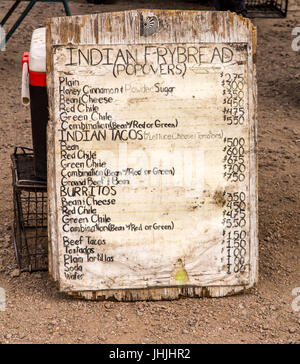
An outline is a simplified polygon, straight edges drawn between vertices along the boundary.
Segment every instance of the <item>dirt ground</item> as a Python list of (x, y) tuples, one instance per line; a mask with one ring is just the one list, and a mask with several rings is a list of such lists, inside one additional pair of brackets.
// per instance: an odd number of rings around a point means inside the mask
[[(171, 343), (181, 344), (196, 343), (300, 343), (300, 313), (292, 309), (292, 290), (300, 285), (300, 124), (300, 53), (292, 50), (292, 29), (300, 25), (300, 0), (292, 1), (290, 13), (286, 19), (254, 19), (258, 29), (258, 68), (259, 112), (258, 116), (259, 146), (259, 229), (260, 251), (260, 277), (258, 286), (246, 294), (218, 299), (181, 299), (176, 301), (127, 303), (109, 302), (89, 302), (72, 299), (57, 292), (47, 273), (23, 273), (17, 277), (14, 271), (17, 267), (15, 261), (11, 233), (13, 215), (10, 158), (14, 145), (31, 145), (30, 113), (20, 104), (21, 68), (22, 52), (28, 51), (32, 32), (36, 27), (43, 26), (46, 17), (64, 15), (61, 4), (38, 3), (7, 45), (7, 50), (0, 53), (0, 156), (1, 173), (0, 178), (0, 286), (6, 290), (7, 300), (6, 312), (0, 312), (0, 343)], [(116, 1), (102, 5), (87, 4), (83, 1), (69, 2), (73, 14), (79, 14), (139, 8), (142, 4), (137, 1)], [(191, 1), (143, 1), (142, 8), (178, 8), (197, 9), (197, 2)], [(0, 1), (0, 19), (11, 3), (10, 1)]]

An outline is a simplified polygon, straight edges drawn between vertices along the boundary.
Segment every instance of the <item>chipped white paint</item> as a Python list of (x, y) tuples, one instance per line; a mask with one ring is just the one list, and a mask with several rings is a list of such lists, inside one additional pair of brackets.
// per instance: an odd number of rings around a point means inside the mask
[[(113, 297), (119, 300), (148, 299), (171, 299), (181, 296), (219, 296), (231, 294), (253, 286), (257, 279), (256, 94), (254, 62), (256, 39), (255, 30), (249, 21), (228, 13), (139, 10), (130, 12), (52, 19), (47, 26), (48, 81), (51, 116), (48, 131), (50, 269), (53, 279), (59, 283), (60, 290), (91, 299)], [(140, 29), (146, 23), (146, 29)]]

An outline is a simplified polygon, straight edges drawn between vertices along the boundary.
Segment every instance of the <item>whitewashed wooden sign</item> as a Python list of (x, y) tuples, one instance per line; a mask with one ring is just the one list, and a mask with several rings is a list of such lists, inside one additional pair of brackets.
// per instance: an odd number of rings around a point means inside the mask
[(170, 299), (182, 296), (222, 296), (239, 292), (253, 286), (257, 280), (257, 176), (256, 153), (256, 32), (250, 21), (230, 13), (140, 10), (125, 12), (50, 19), (47, 26), (47, 48), (48, 86), (51, 115), (48, 130), (48, 175), (50, 254), (50, 271), (61, 291), (91, 299), (114, 297), (120, 300), (151, 299)]

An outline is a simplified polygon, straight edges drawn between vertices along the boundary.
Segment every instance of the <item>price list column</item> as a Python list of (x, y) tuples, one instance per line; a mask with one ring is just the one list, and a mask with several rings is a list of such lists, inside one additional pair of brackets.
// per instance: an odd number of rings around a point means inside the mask
[(240, 65), (241, 72), (236, 72), (225, 71), (220, 73), (220, 81), (222, 86), (223, 96), (223, 122), (225, 126), (226, 133), (223, 140), (223, 177), (226, 182), (226, 187), (224, 191), (224, 204), (222, 220), (223, 231), (222, 246), (222, 264), (226, 269), (228, 275), (235, 274), (246, 274), (249, 270), (249, 230), (249, 189), (248, 185), (249, 177), (249, 159), (248, 110), (246, 97), (247, 93), (244, 66)]

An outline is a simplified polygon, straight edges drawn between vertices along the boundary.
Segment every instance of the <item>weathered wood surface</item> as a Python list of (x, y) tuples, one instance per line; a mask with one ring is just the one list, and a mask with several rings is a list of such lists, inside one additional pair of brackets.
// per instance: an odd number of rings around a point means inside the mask
[[(48, 130), (49, 259), (50, 273), (61, 291), (90, 299), (138, 300), (143, 299), (174, 299), (180, 297), (225, 296), (246, 290), (256, 283), (258, 275), (256, 125), (256, 30), (250, 21), (229, 13), (149, 10), (138, 10), (125, 12), (50, 19), (47, 24), (47, 78), (50, 108), (50, 120)], [(121, 180), (130, 183), (116, 186), (116, 205), (96, 207), (96, 215), (110, 217), (112, 223), (125, 229), (120, 231), (72, 232), (63, 230), (92, 227), (91, 214), (78, 215), (78, 205), (73, 208), (72, 201), (87, 201), (84, 193), (96, 195), (86, 177), (70, 176), (62, 182), (64, 171), (88, 170), (87, 158), (78, 159), (78, 148), (88, 153), (95, 153), (99, 171), (105, 171), (99, 160), (115, 171), (121, 171), (120, 165), (111, 167), (125, 153), (134, 155), (134, 161), (127, 159), (123, 167), (142, 171), (142, 176), (122, 176)], [(107, 130), (105, 137), (91, 138), (85, 134), (87, 141), (78, 141), (73, 130), (82, 123), (95, 124), (93, 113), (103, 115), (110, 115), (113, 121), (120, 124), (135, 120), (155, 125), (151, 127), (137, 128), (143, 136), (142, 140), (119, 141), (112, 136), (113, 131)], [(100, 87), (119, 91), (111, 96), (113, 100), (95, 110), (68, 110), (62, 118), (63, 109), (78, 101), (76, 92), (84, 92), (84, 84), (89, 89)], [(96, 247), (89, 257), (98, 257), (94, 263), (87, 263), (87, 253), (67, 254), (62, 242), (73, 240), (78, 243), (68, 248), (91, 248), (90, 240), (105, 240), (105, 244)], [(81, 279), (71, 279), (68, 270), (76, 265), (70, 259), (83, 258)], [(87, 190), (79, 188), (78, 197), (65, 196), (66, 187), (75, 187), (76, 181), (85, 181)], [(131, 75), (134, 64), (149, 64), (158, 71), (144, 75), (139, 65), (136, 76)], [(154, 166), (170, 172), (168, 176), (156, 176), (151, 179), (144, 177), (147, 170), (153, 171)], [(158, 128), (155, 123), (157, 119), (173, 126)], [(165, 226), (166, 230), (153, 230), (153, 223)], [(157, 93), (156, 82), (169, 90)], [(78, 163), (83, 160), (84, 165), (69, 166), (65, 168), (66, 162)], [(83, 219), (65, 224), (69, 217)], [(107, 184), (107, 178), (97, 180), (101, 186)], [(235, 141), (239, 141), (238, 149), (240, 154), (235, 155)], [(188, 183), (182, 182), (185, 176), (192, 176)], [(72, 96), (64, 94), (60, 87), (71, 92)], [(143, 229), (134, 231), (131, 224)], [(238, 168), (239, 172), (232, 175), (232, 169)], [(109, 224), (105, 221), (100, 223), (103, 228)], [(80, 116), (88, 118), (82, 121), (76, 119)], [(114, 261), (102, 262), (112, 256)], [(173, 133), (186, 136), (175, 138)], [(86, 106), (94, 106), (91, 99)]]

